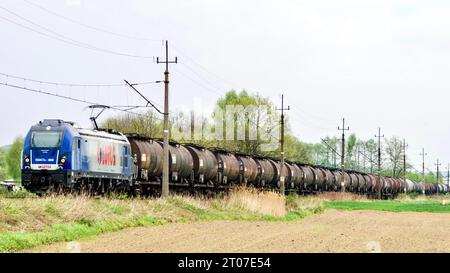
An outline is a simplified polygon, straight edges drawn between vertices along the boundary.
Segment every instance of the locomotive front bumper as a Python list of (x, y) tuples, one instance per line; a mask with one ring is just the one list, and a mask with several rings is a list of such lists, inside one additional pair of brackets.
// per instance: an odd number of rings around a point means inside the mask
[(62, 184), (67, 185), (69, 174), (67, 170), (51, 170), (47, 171), (39, 170), (22, 170), (22, 185), (28, 190), (32, 192), (43, 192), (47, 191), (51, 187), (56, 187)]

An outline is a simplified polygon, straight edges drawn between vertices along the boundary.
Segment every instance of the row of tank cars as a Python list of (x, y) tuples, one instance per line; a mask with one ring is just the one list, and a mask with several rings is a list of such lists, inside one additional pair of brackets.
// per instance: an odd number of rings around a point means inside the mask
[[(22, 182), (24, 187), (30, 191), (40, 193), (45, 192), (52, 188), (79, 188), (84, 187), (96, 192), (104, 192), (118, 189), (142, 193), (151, 193), (160, 189), (163, 166), (163, 145), (161, 141), (134, 135), (127, 136), (111, 130), (103, 130), (81, 129), (73, 123), (60, 120), (44, 120), (31, 127), (25, 139), (22, 166)], [(169, 152), (170, 185), (172, 189), (205, 189), (218, 190), (234, 185), (243, 185), (271, 189), (280, 188), (280, 179), (284, 179), (286, 192), (309, 193), (327, 191), (346, 191), (371, 195), (379, 194), (379, 189), (384, 196), (395, 196), (400, 193), (421, 193), (425, 194), (448, 193), (450, 189), (445, 185), (416, 182), (390, 177), (378, 177), (374, 175), (291, 162), (286, 162), (280, 174), (280, 162), (276, 159), (257, 157), (244, 154), (232, 153), (218, 149), (210, 149), (188, 144), (170, 143)]]

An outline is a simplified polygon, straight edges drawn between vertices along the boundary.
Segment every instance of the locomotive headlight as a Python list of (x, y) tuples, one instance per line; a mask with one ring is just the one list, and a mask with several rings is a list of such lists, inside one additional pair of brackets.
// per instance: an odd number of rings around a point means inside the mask
[(28, 155), (24, 157), (25, 167), (26, 165), (26, 167), (30, 165), (31, 161), (29, 156)]
[(67, 161), (67, 155), (63, 155), (60, 159), (59, 161), (59, 165), (61, 165), (61, 166), (65, 164)]

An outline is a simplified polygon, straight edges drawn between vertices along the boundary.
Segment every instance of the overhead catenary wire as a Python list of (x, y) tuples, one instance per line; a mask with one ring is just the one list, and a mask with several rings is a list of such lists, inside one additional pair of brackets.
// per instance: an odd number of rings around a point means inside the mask
[(293, 114), (288, 116), (293, 119), (310, 128), (317, 129), (323, 131), (329, 131), (333, 129), (333, 128), (322, 127), (314, 124), (314, 123), (310, 121), (304, 117), (303, 118), (299, 115), (294, 112), (292, 113)]
[[(177, 70), (181, 75), (198, 85), (208, 90), (212, 91), (220, 96), (223, 96), (223, 92), (217, 92), (220, 88), (213, 84), (203, 76), (199, 73), (191, 66), (186, 63), (181, 63), (182, 65), (194, 74), (205, 84), (201, 84), (196, 80), (181, 72)], [(303, 114), (301, 119), (298, 113), (293, 112), (289, 117), (293, 117), (293, 115), (299, 117), (298, 119), (294, 118), (295, 119), (308, 127), (324, 131), (328, 131), (332, 128), (326, 128), (321, 126), (315, 125), (315, 123), (308, 120)], [(214, 73), (210, 71), (193, 59), (185, 54), (180, 50), (178, 48), (174, 47), (177, 51), (186, 57), (199, 67), (203, 70), (216, 77), (220, 79), (224, 82), (231, 83), (231, 81), (226, 80)], [(305, 111), (300, 111), (306, 115), (313, 117), (312, 113), (307, 115)], [(331, 119), (319, 118), (323, 120), (331, 121)]]
[[(2, 82), (0, 82), (0, 86), (1, 85), (26, 91), (40, 94), (50, 96), (57, 97), (59, 98), (87, 104), (92, 105), (97, 105), (100, 103), (96, 102), (90, 101), (83, 99), (76, 98), (68, 96), (58, 94), (50, 92), (27, 87), (25, 86), (19, 86), (19, 85)], [(126, 109), (122, 109), (118, 107), (113, 106), (109, 106), (110, 109), (140, 116), (146, 117), (149, 116), (144, 114), (133, 112), (131, 111)], [(163, 119), (159, 118), (153, 116), (152, 118), (159, 120)]]
[(220, 89), (219, 87), (212, 83), (207, 79), (205, 78), (200, 74), (192, 67), (185, 63), (181, 62), (178, 62), (185, 67), (198, 77), (198, 78), (202, 80), (207, 84), (212, 87), (216, 89)]
[[(13, 75), (0, 72), (0, 75), (4, 76), (5, 78), (9, 78), (21, 80), (31, 82), (42, 84), (53, 85), (63, 86), (74, 87), (123, 87), (128, 85), (126, 83), (122, 83), (100, 84), (92, 84), (72, 83), (68, 83), (56, 82), (40, 80), (32, 79)], [(141, 82), (133, 83), (133, 85), (146, 85), (150, 84), (159, 83), (159, 81), (150, 81), (146, 82)]]
[(158, 39), (152, 39), (144, 37), (138, 37), (120, 33), (115, 32), (94, 26), (75, 20), (68, 17), (55, 12), (29, 0), (23, 0), (24, 2), (49, 14), (51, 14), (62, 19), (81, 26), (95, 31), (104, 33), (118, 37), (135, 40), (146, 41), (159, 42), (162, 40)]
[[(219, 91), (217, 90), (219, 89), (212, 88), (202, 84), (195, 80), (191, 77), (182, 72), (181, 72), (177, 69), (174, 68), (174, 70), (178, 73), (191, 81), (199, 86), (204, 88), (207, 90), (211, 91), (220, 96), (223, 96), (224, 94), (223, 92)], [(249, 122), (256, 126), (260, 129), (264, 129), (256, 123), (250, 119), (248, 119)], [(266, 133), (270, 134), (270, 137), (275, 139), (275, 140), (279, 141), (279, 137), (275, 136), (269, 132), (265, 131)]]
[[(215, 76), (215, 77), (223, 82), (233, 86), (238, 86), (238, 84), (224, 78), (209, 70), (204, 66), (192, 58), (188, 56), (175, 46), (173, 46), (175, 50), (185, 57), (198, 67), (211, 75)], [(326, 122), (334, 122), (335, 120), (331, 118), (327, 118), (320, 116), (316, 114), (312, 114), (301, 109), (301, 107), (296, 109), (294, 112), (298, 111), (302, 113), (302, 116), (307, 116), (313, 119), (320, 120)], [(208, 80), (204, 79), (204, 77), (195, 71), (195, 69), (191, 66), (186, 63), (179, 63), (181, 64), (191, 71), (200, 78), (202, 78), (205, 82), (214, 87), (218, 88)], [(316, 128), (323, 130), (328, 130), (331, 128), (326, 128), (318, 126), (313, 126)], [(313, 122), (309, 122), (307, 123), (311, 123)]]
[(32, 21), (21, 16), (1, 6), (0, 8), (17, 17), (48, 32), (54, 34), (52, 35), (29, 27), (5, 17), (1, 16), (0, 17), (3, 20), (20, 27), (39, 34), (46, 37), (68, 44), (78, 47), (95, 51), (125, 57), (137, 58), (142, 59), (153, 59), (153, 57), (151, 56), (138, 55), (120, 52), (102, 48), (81, 42), (66, 36), (58, 33)]
[(149, 105), (155, 109), (158, 113), (163, 114), (164, 114), (160, 109), (156, 107), (154, 103), (146, 97), (138, 90), (134, 87), (134, 85), (130, 83), (126, 80), (124, 80), (125, 83), (142, 98), (147, 102), (147, 106)]
[(236, 86), (238, 86), (239, 85), (235, 83), (222, 77), (215, 73), (209, 70), (198, 62), (192, 58), (185, 54), (178, 48), (176, 46), (172, 45), (172, 47), (182, 55), (192, 62), (192, 63), (196, 65), (203, 70), (208, 73), (214, 76), (218, 79), (219, 79), (225, 83)]

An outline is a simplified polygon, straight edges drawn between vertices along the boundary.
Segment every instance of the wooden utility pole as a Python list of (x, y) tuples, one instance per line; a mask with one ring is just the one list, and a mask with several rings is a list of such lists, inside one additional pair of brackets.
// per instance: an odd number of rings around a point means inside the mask
[(163, 174), (161, 194), (162, 198), (168, 197), (169, 193), (169, 63), (177, 63), (177, 56), (174, 61), (169, 61), (168, 46), (168, 42), (166, 39), (165, 44), (165, 60), (161, 61), (157, 57), (157, 62), (158, 64), (162, 63), (165, 64), (165, 70), (164, 74), (165, 78), (164, 82), (165, 86), (164, 105), (164, 121), (163, 138), (164, 136), (163, 145)]
[(381, 128), (379, 128), (378, 131), (378, 135), (375, 135), (376, 138), (378, 138), (378, 193), (380, 200), (382, 196), (381, 191), (381, 154), (381, 138), (384, 138), (384, 135), (381, 135)]
[[(343, 118), (343, 123), (342, 128), (338, 127), (338, 130), (342, 131), (341, 148), (341, 169), (344, 173), (345, 167), (345, 131), (349, 131), (350, 129), (347, 125), (347, 129), (345, 126), (345, 118)], [(345, 191), (345, 184), (343, 181), (341, 184), (341, 191)]]
[(275, 110), (281, 111), (281, 118), (280, 125), (281, 123), (280, 142), (280, 154), (281, 158), (280, 175), (280, 191), (282, 195), (285, 195), (285, 178), (283, 175), (284, 168), (285, 163), (284, 144), (284, 129), (285, 124), (284, 119), (284, 111), (289, 111), (290, 109), (290, 105), (286, 108), (284, 108), (284, 94), (282, 94), (281, 103), (281, 108)]
[(423, 147), (422, 152), (420, 155), (422, 156), (422, 173), (423, 179), (425, 182), (425, 156), (427, 156), (427, 153), (425, 153), (425, 149)]

